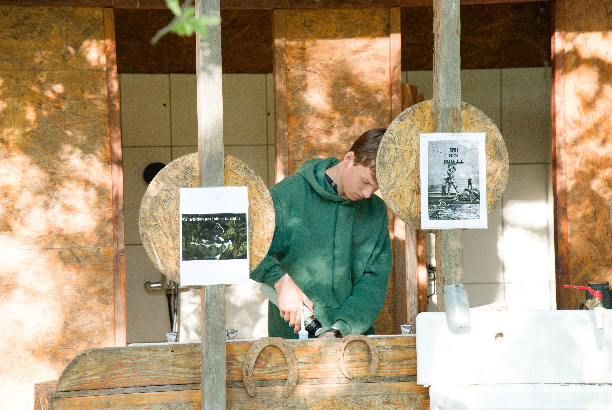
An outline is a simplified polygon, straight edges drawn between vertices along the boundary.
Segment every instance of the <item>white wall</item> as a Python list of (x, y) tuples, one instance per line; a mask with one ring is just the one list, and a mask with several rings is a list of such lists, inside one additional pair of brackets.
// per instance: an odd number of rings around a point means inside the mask
[[(510, 178), (502, 202), (489, 216), (489, 229), (465, 231), (464, 236), (464, 279), (472, 307), (505, 300), (513, 309), (555, 309), (555, 292), (552, 239), (552, 205), (550, 161), (550, 71), (547, 67), (522, 69), (462, 70), (462, 99), (485, 112), (499, 128), (508, 148), (510, 163)], [(152, 162), (168, 162), (180, 156), (197, 151), (196, 88), (195, 75), (151, 75), (121, 74), (120, 79), (124, 171), (127, 337), (128, 343), (163, 341), (170, 326), (164, 291), (148, 292), (143, 288), (146, 281), (161, 281), (162, 277), (145, 255), (138, 231), (138, 209), (147, 186), (142, 177), (143, 167)], [(235, 156), (250, 165), (270, 186), (274, 179), (274, 136), (273, 79), (271, 74), (227, 74), (223, 76), (225, 154)], [(266, 337), (267, 304), (255, 285), (227, 287), (227, 327), (239, 329), (239, 337)], [(197, 290), (181, 290), (181, 340), (200, 340), (199, 295)], [(403, 72), (404, 82), (417, 85), (427, 100), (432, 97), (433, 78), (431, 71)]]

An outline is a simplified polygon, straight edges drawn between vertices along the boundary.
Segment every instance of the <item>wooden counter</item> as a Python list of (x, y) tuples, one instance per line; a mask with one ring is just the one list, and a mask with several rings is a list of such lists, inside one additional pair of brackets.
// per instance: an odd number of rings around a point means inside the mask
[[(429, 409), (428, 389), (416, 384), (416, 357), (415, 336), (402, 336), (348, 337), (341, 339), (284, 340), (273, 338), (227, 341), (227, 409), (297, 409)], [(66, 368), (58, 381), (37, 384), (35, 388), (35, 410), (94, 409), (201, 409), (200, 344), (164, 343), (89, 350), (76, 357)]]

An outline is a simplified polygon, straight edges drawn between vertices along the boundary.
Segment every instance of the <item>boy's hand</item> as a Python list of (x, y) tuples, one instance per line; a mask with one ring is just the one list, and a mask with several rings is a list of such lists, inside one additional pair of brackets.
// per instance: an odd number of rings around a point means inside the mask
[(306, 296), (288, 274), (285, 274), (273, 285), (278, 295), (278, 305), (280, 312), (280, 316), (293, 327), (296, 334), (301, 328), (301, 308), (304, 304), (312, 311), (314, 310), (312, 301)]

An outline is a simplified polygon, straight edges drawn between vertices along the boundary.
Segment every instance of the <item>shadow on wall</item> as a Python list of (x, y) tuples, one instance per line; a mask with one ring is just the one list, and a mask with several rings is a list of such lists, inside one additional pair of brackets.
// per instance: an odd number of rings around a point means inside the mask
[[(565, 138), (556, 145), (563, 144), (563, 152), (557, 152), (557, 163), (563, 166), (562, 173), (556, 175), (557, 190), (556, 215), (563, 221), (566, 217), (567, 225), (556, 244), (558, 265), (557, 275), (559, 283), (579, 285), (584, 285), (591, 280), (603, 280), (612, 281), (612, 253), (609, 246), (612, 241), (612, 227), (609, 214), (609, 205), (612, 194), (612, 141), (610, 131), (612, 124), (610, 116), (612, 109), (612, 59), (609, 54), (610, 43), (609, 26), (599, 31), (566, 30), (564, 55), (558, 53), (555, 58), (564, 63), (561, 80), (556, 94), (563, 99), (556, 104), (564, 109), (557, 117), (557, 138)], [(582, 298), (582, 293), (562, 290), (563, 297), (558, 299), (560, 309), (575, 309)], [(584, 17), (590, 26), (597, 24), (593, 19)], [(582, 15), (586, 11), (571, 11), (572, 16)]]
[(5, 57), (0, 63), (0, 116), (3, 131), (0, 137), (0, 256), (3, 262), (0, 271), (0, 319), (4, 336), (0, 344), (0, 396), (14, 401), (14, 410), (32, 401), (32, 385), (36, 382), (55, 379), (72, 358), (87, 348), (114, 345), (114, 296), (111, 179), (103, 15), (101, 10), (2, 6), (0, 10), (0, 25), (10, 29), (11, 35), (0, 38), (0, 46)]

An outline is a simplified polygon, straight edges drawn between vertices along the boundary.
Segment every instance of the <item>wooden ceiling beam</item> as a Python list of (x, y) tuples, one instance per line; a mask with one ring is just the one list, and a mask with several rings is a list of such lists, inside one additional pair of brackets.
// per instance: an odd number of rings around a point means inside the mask
[[(433, 6), (433, 0), (328, 0), (324, 1), (308, 0), (221, 0), (221, 9), (292, 9), (321, 8), (355, 8), (378, 7), (422, 7)], [(100, 7), (120, 9), (166, 9), (165, 0), (0, 0), (0, 5), (37, 6), (68, 6), (91, 7)], [(480, 5), (485, 4), (508, 3), (548, 2), (552, 0), (462, 0), (461, 5)]]

